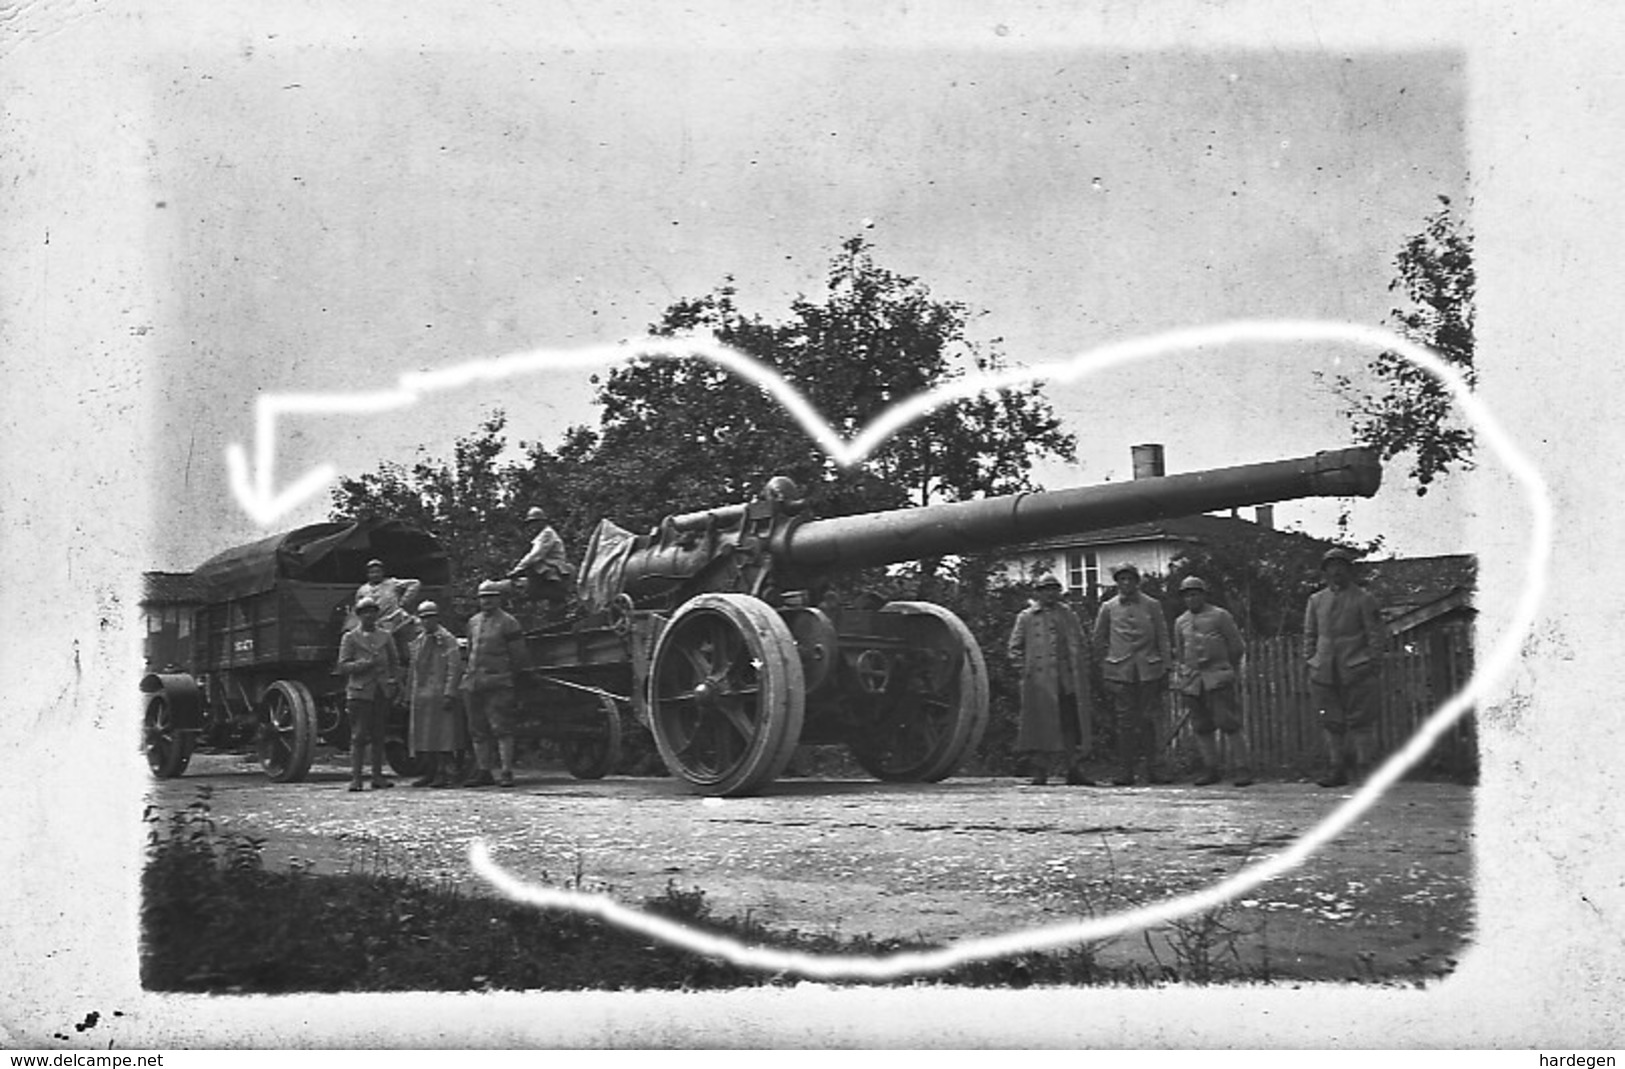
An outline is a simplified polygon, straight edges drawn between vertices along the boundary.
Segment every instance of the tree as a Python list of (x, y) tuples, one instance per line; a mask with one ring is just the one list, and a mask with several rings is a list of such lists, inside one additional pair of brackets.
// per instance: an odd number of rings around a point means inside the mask
[[(779, 403), (748, 382), (700, 359), (639, 358), (605, 376), (596, 399), (602, 406), (599, 444), (589, 461), (614, 477), (631, 519), (644, 526), (660, 518), (651, 512), (693, 509), (747, 499), (773, 474), (788, 474), (805, 489), (820, 514), (835, 515), (1031, 489), (1028, 472), (1036, 458), (1075, 459), (1075, 443), (1035, 386), (953, 402), (904, 430), (861, 463), (844, 469), (825, 456)], [(997, 349), (974, 346), (965, 336), (969, 313), (964, 305), (936, 298), (922, 282), (876, 265), (869, 244), (859, 235), (845, 240), (831, 263), (824, 299), (795, 299), (789, 319), (776, 323), (740, 311), (731, 279), (711, 294), (674, 303), (651, 330), (659, 335), (704, 330), (770, 366), (799, 390), (838, 432), (850, 438), (894, 403), (967, 374), (1007, 366)]]
[(516, 470), (501, 460), (507, 448), (505, 414), (499, 410), (486, 417), (475, 431), (456, 440), (451, 461), (424, 457), (409, 468), (385, 461), (376, 472), (342, 480), (332, 493), (331, 516), (338, 521), (380, 517), (403, 519), (419, 524), (439, 538), (449, 554), (452, 586), (461, 603), (472, 604), (471, 590), (482, 579), (503, 576), (517, 557), (516, 550), (525, 542), (515, 504)]
[[(1346, 376), (1336, 376), (1333, 387), (1349, 407), (1348, 412), (1357, 440), (1374, 449), (1385, 460), (1406, 452), (1413, 454), (1411, 471), (1419, 495), (1425, 494), (1434, 479), (1455, 467), (1470, 468), (1475, 441), (1471, 430), (1460, 423), (1449, 392), (1430, 374), (1393, 351), (1385, 351), (1370, 362), (1367, 369), (1383, 388), (1382, 393), (1364, 393)], [(1430, 348), (1462, 374), (1469, 385), (1476, 385), (1473, 324), (1476, 277), (1472, 258), (1472, 235), (1448, 198), (1440, 195), (1441, 208), (1428, 217), (1422, 230), (1408, 239), (1395, 258), (1397, 275), (1388, 288), (1404, 293), (1409, 306), (1392, 310), (1389, 318), (1399, 334)]]

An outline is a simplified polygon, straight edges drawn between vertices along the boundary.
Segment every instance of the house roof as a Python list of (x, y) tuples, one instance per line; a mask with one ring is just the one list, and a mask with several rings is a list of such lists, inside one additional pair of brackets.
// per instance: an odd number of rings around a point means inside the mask
[(1371, 561), (1363, 565), (1363, 585), (1378, 601), (1391, 624), (1413, 626), (1458, 608), (1471, 608), (1472, 593), (1476, 590), (1476, 557), (1470, 553)]
[(204, 600), (202, 584), (190, 573), (184, 573), (152, 571), (143, 573), (144, 593), (141, 604), (148, 605), (197, 604)]

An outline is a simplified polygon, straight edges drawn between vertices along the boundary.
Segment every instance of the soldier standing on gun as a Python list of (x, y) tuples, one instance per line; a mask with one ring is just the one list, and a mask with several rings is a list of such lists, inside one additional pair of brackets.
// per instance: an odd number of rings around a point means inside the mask
[(1119, 593), (1101, 606), (1094, 629), (1094, 647), (1102, 652), (1104, 684), (1115, 714), (1121, 772), (1112, 782), (1117, 786), (1131, 786), (1136, 782), (1136, 767), (1143, 761), (1148, 783), (1168, 783), (1160, 768), (1155, 718), (1160, 710), (1170, 660), (1168, 630), (1160, 603), (1140, 592), (1141, 574), (1133, 564), (1121, 564), (1112, 572)]
[(1380, 656), (1387, 639), (1375, 597), (1353, 582), (1354, 554), (1335, 546), (1323, 555), (1321, 567), (1328, 584), (1310, 596), (1306, 608), (1303, 630), (1311, 687), (1325, 737), (1331, 768), (1318, 784), (1327, 788), (1345, 786), (1365, 767), (1370, 731), (1376, 720), (1380, 695)]
[(1208, 585), (1200, 577), (1190, 576), (1181, 581), (1180, 592), (1187, 610), (1176, 619), (1173, 644), (1178, 686), (1189, 702), (1190, 719), (1206, 770), (1194, 783), (1198, 786), (1212, 785), (1222, 778), (1216, 735), (1224, 733), (1237, 788), (1252, 785), (1251, 762), (1237, 690), (1237, 670), (1245, 651), (1244, 641), (1230, 612), (1207, 602)]
[(495, 739), (501, 764), (500, 786), (514, 787), (515, 728), (516, 724), (515, 671), (526, 667), (527, 658), (521, 624), (501, 607), (503, 588), (497, 581), (485, 580), (478, 587), (480, 610), (468, 622), (468, 658), (461, 684), (465, 699), (468, 726), (478, 770), (466, 785), (470, 788), (493, 785), (491, 742)]
[(412, 644), (408, 688), (411, 706), (410, 741), (411, 752), (427, 757), (427, 768), (411, 786), (441, 788), (448, 787), (453, 753), (466, 748), (466, 733), (462, 711), (458, 706), (462, 659), (456, 637), (440, 624), (437, 604), (426, 600), (419, 607), (418, 616), (423, 628), (422, 633)]
[(409, 644), (417, 635), (417, 623), (407, 608), (415, 603), (421, 592), (420, 580), (387, 577), (384, 563), (379, 559), (371, 559), (366, 564), (367, 581), (358, 588), (356, 595), (357, 603), (363, 599), (370, 599), (377, 605), (379, 614), (377, 623), (380, 630), (396, 638), (398, 654), (403, 663), (408, 655)]
[(346, 706), (350, 720), (351, 772), (350, 792), (363, 791), (363, 750), (371, 744), (372, 784), (374, 789), (390, 788), (394, 783), (382, 775), (385, 723), (398, 686), (400, 663), (393, 637), (378, 627), (379, 607), (371, 598), (361, 598), (355, 606), (361, 625), (344, 633), (341, 639), (337, 671), (346, 677)]
[(1019, 613), (1007, 645), (1011, 663), (1022, 670), (1020, 722), (1015, 750), (1030, 754), (1034, 786), (1045, 786), (1058, 756), (1065, 771), (1067, 785), (1093, 785), (1080, 766), (1092, 744), (1091, 699), (1088, 674), (1091, 659), (1087, 636), (1072, 609), (1060, 601), (1061, 583), (1051, 575), (1037, 583), (1037, 602)]

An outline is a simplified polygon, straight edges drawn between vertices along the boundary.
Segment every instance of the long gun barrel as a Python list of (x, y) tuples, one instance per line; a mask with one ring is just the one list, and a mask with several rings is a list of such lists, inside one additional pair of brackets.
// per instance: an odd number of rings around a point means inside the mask
[(1343, 449), (1292, 459), (1047, 492), (1031, 492), (956, 503), (807, 521), (782, 532), (782, 544), (774, 547), (774, 557), (799, 571), (820, 568), (857, 568), (1005, 547), (1052, 536), (1229, 508), (1310, 497), (1373, 496), (1380, 485), (1381, 467), (1373, 452), (1363, 449)]

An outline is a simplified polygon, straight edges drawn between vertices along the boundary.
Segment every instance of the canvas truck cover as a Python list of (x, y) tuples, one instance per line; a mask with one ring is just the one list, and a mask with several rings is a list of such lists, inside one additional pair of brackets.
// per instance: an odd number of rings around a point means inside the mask
[(315, 524), (229, 549), (205, 561), (193, 574), (211, 603), (259, 594), (287, 582), (357, 586), (366, 580), (366, 562), (374, 557), (383, 561), (389, 577), (418, 579), (427, 587), (450, 583), (450, 560), (437, 539), (417, 525), (401, 520), (369, 520), (357, 522), (331, 522)]

